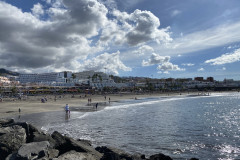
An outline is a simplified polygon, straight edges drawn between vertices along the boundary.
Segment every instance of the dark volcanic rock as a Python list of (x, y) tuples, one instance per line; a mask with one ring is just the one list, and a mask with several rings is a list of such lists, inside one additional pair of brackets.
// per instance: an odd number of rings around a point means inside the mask
[(10, 154), (18, 150), (22, 144), (26, 142), (26, 134), (25, 129), (20, 126), (14, 126), (10, 127), (0, 128), (0, 159), (4, 159)]
[(133, 156), (126, 153), (120, 150), (106, 147), (107, 146), (104, 146), (100, 147), (96, 147), (95, 149), (99, 152), (104, 154), (102, 158), (100, 159), (103, 160), (138, 160), (143, 159), (139, 156)]
[(33, 159), (48, 158), (48, 148), (50, 145), (48, 141), (45, 141), (41, 142), (35, 142), (24, 144), (21, 146), (17, 153), (18, 160), (19, 159)]
[(41, 132), (34, 132), (33, 131), (32, 136), (31, 142), (35, 142), (48, 141), (50, 143), (50, 147), (53, 148), (54, 148), (55, 142), (55, 141), (51, 136), (51, 135)]
[(8, 125), (14, 123), (14, 119), (0, 119), (0, 126), (4, 126), (3, 127)]
[(150, 160), (172, 160), (172, 158), (163, 154), (159, 153), (161, 154), (158, 154), (150, 156)]
[(98, 152), (87, 143), (83, 141), (78, 141), (68, 137), (62, 135), (58, 132), (56, 131), (52, 134), (52, 138), (56, 141), (55, 142), (54, 148), (59, 150), (60, 154), (59, 152), (60, 155), (70, 151), (73, 150), (77, 152), (82, 152), (91, 154), (96, 156), (96, 159), (100, 159), (102, 156), (102, 154)]
[(95, 155), (88, 153), (78, 152), (74, 151), (71, 151), (67, 152), (58, 157), (58, 158), (52, 160), (98, 160), (100, 159), (95, 156)]

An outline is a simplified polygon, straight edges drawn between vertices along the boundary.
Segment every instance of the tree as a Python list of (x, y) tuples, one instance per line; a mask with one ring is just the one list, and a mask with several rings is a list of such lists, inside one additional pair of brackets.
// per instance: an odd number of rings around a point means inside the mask
[(14, 96), (17, 92), (17, 89), (15, 85), (14, 87), (11, 88), (11, 91)]
[(76, 79), (76, 75), (74, 74), (72, 74), (72, 78), (75, 79)]

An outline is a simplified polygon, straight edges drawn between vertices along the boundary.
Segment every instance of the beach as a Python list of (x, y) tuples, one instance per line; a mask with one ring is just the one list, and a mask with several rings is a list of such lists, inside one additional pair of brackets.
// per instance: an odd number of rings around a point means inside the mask
[[(70, 108), (71, 111), (79, 111), (84, 112), (95, 111), (95, 104), (99, 102), (98, 109), (102, 109), (109, 104), (109, 97), (110, 99), (110, 103), (119, 101), (123, 100), (147, 98), (153, 97), (166, 96), (170, 95), (169, 93), (157, 93), (151, 94), (147, 93), (143, 94), (121, 93), (122, 94), (118, 94), (98, 95), (97, 94), (93, 95), (87, 94), (85, 98), (85, 94), (80, 94), (74, 95), (70, 94), (62, 95), (57, 95), (55, 98), (55, 95), (48, 95), (28, 96), (20, 100), (16, 98), (4, 98), (2, 103), (1, 101), (0, 104), (0, 118), (4, 118), (8, 117), (10, 118), (16, 116), (20, 114), (22, 115), (36, 113), (56, 111), (60, 111), (64, 110), (65, 105), (68, 104)], [(45, 98), (48, 100), (43, 103), (42, 104), (41, 99), (43, 99)], [(179, 93), (171, 93), (171, 95), (180, 95)], [(88, 102), (88, 99), (91, 99), (91, 102)], [(187, 94), (188, 93), (185, 93), (181, 95)], [(19, 112), (19, 107), (21, 111)], [(106, 100), (105, 98), (106, 95)]]

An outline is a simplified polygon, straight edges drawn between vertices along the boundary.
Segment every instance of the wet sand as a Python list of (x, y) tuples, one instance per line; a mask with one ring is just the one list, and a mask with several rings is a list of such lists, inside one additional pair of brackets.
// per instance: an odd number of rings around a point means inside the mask
[[(140, 98), (153, 97), (160, 96), (157, 94), (143, 94), (139, 95), (131, 94), (122, 94), (106, 95), (106, 101), (104, 96), (102, 95), (87, 95), (87, 97), (84, 97), (86, 96), (82, 94), (80, 95), (75, 95), (73, 98), (72, 95), (57, 96), (56, 101), (55, 100), (55, 96), (51, 95), (41, 96), (29, 96), (25, 99), (20, 100), (11, 98), (4, 98), (2, 103), (1, 101), (0, 104), (0, 118), (11, 117), (19, 115), (19, 107), (21, 110), (21, 115), (28, 114), (44, 112), (56, 111), (60, 111), (64, 110), (65, 105), (69, 103), (70, 109), (70, 110), (74, 111), (78, 111), (87, 112), (96, 110), (95, 105), (95, 104), (99, 102), (98, 109), (101, 109), (109, 103), (109, 96), (110, 98), (110, 103), (116, 101), (131, 99), (134, 99), (135, 97)], [(43, 98), (46, 97), (47, 99), (46, 103), (41, 103), (41, 99)], [(91, 97), (91, 103), (88, 103), (88, 99), (90, 99)]]
[[(86, 96), (82, 94), (74, 95), (74, 97), (73, 98), (71, 94), (65, 95), (60, 97), (59, 94), (56, 98), (56, 102), (55, 100), (55, 96), (53, 95), (39, 96), (29, 96), (25, 99), (20, 100), (11, 98), (7, 98), (3, 99), (3, 102), (0, 102), (0, 118), (12, 117), (17, 116), (20, 114), (23, 115), (28, 114), (45, 112), (58, 111), (63, 111), (66, 104), (69, 104), (70, 110), (72, 111), (89, 112), (94, 111), (97, 109), (95, 107), (96, 103), (99, 103), (98, 108), (98, 110), (102, 109), (106, 106), (109, 105), (109, 97), (110, 99), (110, 103), (119, 101), (124, 100), (133, 99), (137, 98), (138, 99), (144, 98), (159, 97), (171, 96), (176, 95), (181, 95), (178, 93), (165, 93), (143, 94), (134, 94), (124, 93), (122, 94), (116, 94), (106, 95), (106, 101), (104, 95), (87, 95), (87, 98)], [(182, 96), (191, 95), (197, 95), (197, 93), (181, 93)], [(47, 99), (46, 103), (41, 103), (41, 99), (43, 98), (46, 97)], [(90, 99), (91, 97), (91, 103), (88, 103), (88, 99)], [(19, 114), (19, 107), (22, 110)]]

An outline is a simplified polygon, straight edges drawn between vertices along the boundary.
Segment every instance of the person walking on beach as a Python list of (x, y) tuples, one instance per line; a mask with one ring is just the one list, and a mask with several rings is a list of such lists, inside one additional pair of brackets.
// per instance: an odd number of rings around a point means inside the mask
[(96, 109), (97, 111), (98, 104), (97, 102), (96, 105)]
[(66, 114), (69, 113), (70, 113), (69, 107), (67, 103), (65, 107)]

